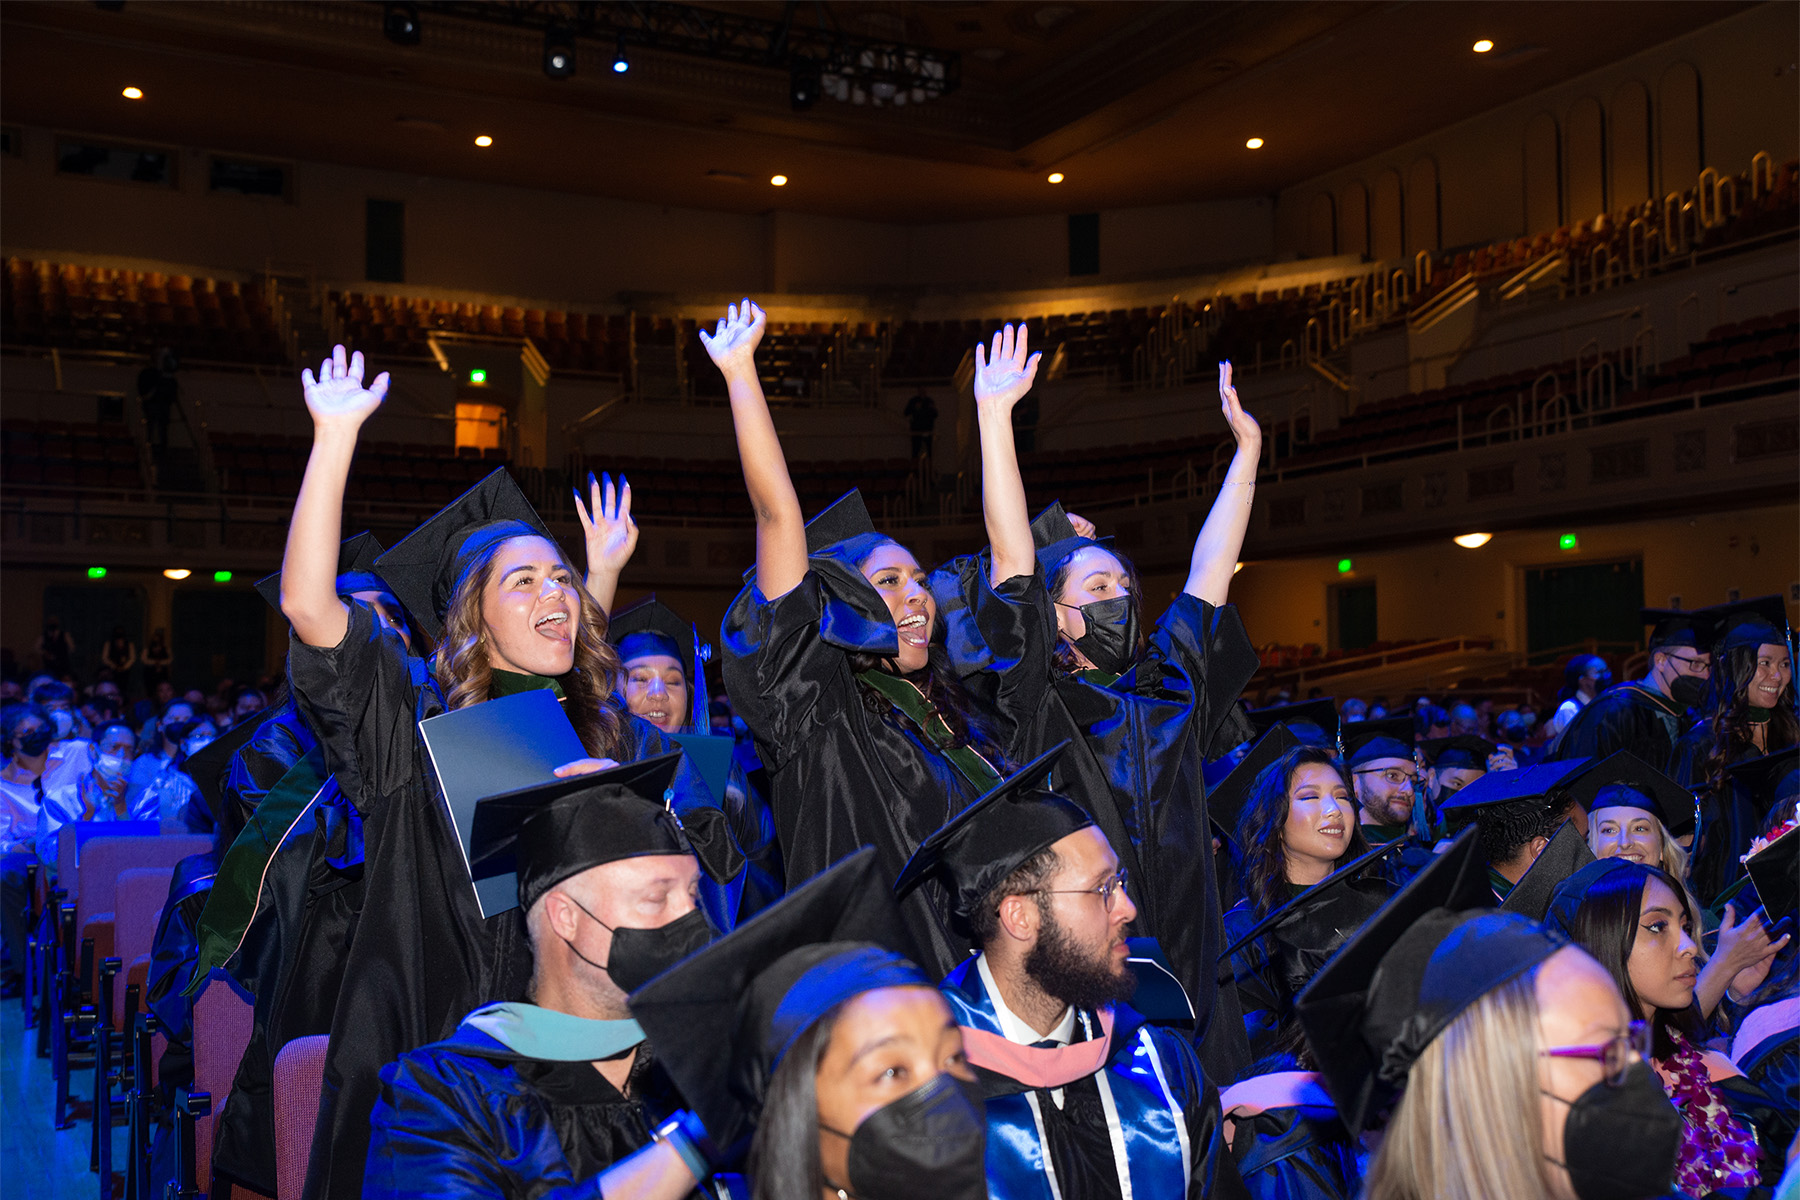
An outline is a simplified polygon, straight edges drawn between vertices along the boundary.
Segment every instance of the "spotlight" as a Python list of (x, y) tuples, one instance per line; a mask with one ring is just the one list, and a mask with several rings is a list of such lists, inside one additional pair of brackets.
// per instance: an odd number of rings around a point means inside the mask
[(797, 58), (791, 63), (790, 78), (790, 102), (794, 111), (804, 111), (811, 108), (818, 100), (822, 91), (821, 72), (818, 62), (808, 58)]
[(779, 187), (786, 186), (789, 181), (787, 176), (780, 174), (776, 174), (771, 177), (770, 182), (772, 186)]
[(1477, 532), (1457, 536), (1453, 538), (1454, 543), (1460, 547), (1468, 549), (1477, 549), (1487, 544), (1492, 538), (1492, 533)]
[(575, 42), (573, 34), (561, 28), (552, 28), (545, 31), (543, 58), (543, 70), (548, 77), (554, 79), (564, 79), (573, 75), (576, 69)]
[(1065, 175), (1061, 172), (1052, 172), (1047, 177), (1047, 181), (1051, 184), (1058, 184), (1064, 181)]
[(1490, 40), (1486, 39), (1482, 39), (1475, 42), (1472, 47), (1473, 52), (1480, 54), (1490, 52), (1494, 47), (1494, 43)]
[(617, 41), (610, 69), (616, 74), (626, 74), (630, 68), (630, 62), (626, 50), (625, 38), (621, 36)]
[(173, 581), (181, 581), (190, 577), (192, 573), (191, 569), (183, 568), (168, 568), (162, 572), (165, 577)]
[(417, 5), (412, 3), (388, 3), (383, 6), (383, 31), (388, 40), (400, 45), (418, 45), (421, 40), (421, 30)]
[(1264, 144), (1264, 140), (1260, 137), (1251, 137), (1245, 143), (1247, 148), (1253, 150), (1262, 148)]
[(474, 140), (474, 144), (479, 147), (485, 148), (493, 145), (493, 137), (484, 134), (477, 136)]

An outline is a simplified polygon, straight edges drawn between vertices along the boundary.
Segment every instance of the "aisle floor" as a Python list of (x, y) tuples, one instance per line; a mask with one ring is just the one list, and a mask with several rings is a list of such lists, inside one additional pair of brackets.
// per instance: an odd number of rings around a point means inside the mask
[[(19, 1000), (0, 1001), (0, 1085), (5, 1089), (0, 1100), (0, 1198), (10, 1200), (94, 1200), (98, 1195), (98, 1176), (88, 1170), (90, 1135), (85, 1119), (66, 1131), (52, 1129), (55, 1091), (49, 1059), (36, 1057), (34, 1036), (26, 1024)], [(113, 1132), (115, 1163), (123, 1162), (124, 1130), (121, 1126)], [(85, 1099), (91, 1090), (91, 1079), (77, 1078), (73, 1093)]]

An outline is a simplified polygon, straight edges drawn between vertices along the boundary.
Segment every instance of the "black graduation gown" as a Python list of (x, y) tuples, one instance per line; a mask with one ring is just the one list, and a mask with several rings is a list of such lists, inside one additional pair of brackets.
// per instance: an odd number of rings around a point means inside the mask
[(158, 1092), (171, 1099), (176, 1088), (191, 1085), (193, 1078), (192, 1038), (192, 1000), (184, 995), (198, 956), (197, 927), (215, 876), (216, 860), (211, 852), (184, 857), (176, 866), (154, 938), (146, 982), (145, 1008), (155, 1015), (165, 1039), (165, 1052), (158, 1061)]
[[(1185, 593), (1178, 594), (1156, 623), (1144, 656), (1127, 675), (1114, 679), (1097, 672), (1066, 673), (1054, 663), (1057, 629), (1053, 603), (1040, 576), (1035, 578), (1030, 600), (1036, 623), (1020, 627), (1017, 640), (1002, 644), (994, 635), (1010, 628), (979, 601), (972, 607), (982, 628), (951, 640), (955, 659), (979, 697), (996, 695), (993, 665), (1023, 660), (1032, 674), (1011, 684), (1013, 692), (1044, 699), (1025, 709), (1033, 717), (1019, 736), (1017, 757), (1028, 760), (1064, 740), (1072, 742), (1053, 774), (1053, 785), (1089, 810), (1129, 873), (1137, 934), (1156, 938), (1195, 1010), (1197, 1039), (1208, 1076), (1230, 1078), (1249, 1063), (1236, 1039), (1236, 1004), (1227, 996), (1228, 1039), (1220, 1044), (1210, 1017), (1218, 994), (1215, 963), (1223, 948), (1218, 884), (1205, 799), (1204, 764), (1251, 736), (1236, 702), (1260, 663), (1235, 607), (1218, 608)], [(981, 561), (976, 557), (958, 562), (965, 574)]]
[[(361, 817), (365, 863), (361, 912), (351, 933), (333, 1013), (321, 1101), (305, 1193), (311, 1199), (360, 1196), (369, 1138), (369, 1116), (377, 1097), (379, 1069), (406, 1051), (447, 1036), (465, 1014), (488, 1002), (523, 999), (532, 964), (522, 911), (482, 919), (461, 849), (416, 725), (446, 708), (425, 661), (411, 658), (399, 637), (378, 624), (367, 605), (353, 603), (345, 636), (336, 647), (315, 648), (292, 638), (289, 655), (290, 682), (301, 711), (324, 747), (327, 766)], [(677, 748), (664, 734), (637, 718), (627, 718), (619, 761), (633, 761)], [(675, 786), (677, 795), (707, 796), (705, 785), (684, 761)]]
[(1245, 1186), (1253, 1200), (1356, 1200), (1361, 1195), (1362, 1178), (1357, 1145), (1347, 1137), (1335, 1109), (1328, 1104), (1320, 1106), (1307, 1105), (1267, 1109), (1253, 1116), (1237, 1118), (1231, 1150)]
[[(1690, 859), (1690, 882), (1698, 899), (1708, 907), (1744, 871), (1740, 859), (1759, 832), (1766, 805), (1758, 804), (1750, 792), (1728, 776), (1722, 794), (1711, 786), (1706, 766), (1714, 744), (1714, 724), (1709, 717), (1698, 722), (1675, 742), (1667, 774), (1700, 797), (1701, 818), (1697, 841)], [(1761, 756), (1752, 745), (1732, 754), (1729, 766)]]
[[(789, 890), (864, 846), (874, 845), (883, 873), (895, 879), (922, 840), (982, 793), (887, 700), (868, 694), (858, 682), (848, 648), (833, 640), (838, 614), (850, 608), (831, 566), (814, 562), (800, 583), (785, 595), (771, 602), (752, 584), (738, 595), (725, 619), (722, 635), (724, 681), (734, 709), (751, 729), (769, 778), (769, 794)], [(928, 879), (901, 902), (901, 910), (924, 969), (939, 979), (968, 956), (968, 942), (951, 929), (947, 894), (937, 879)], [(995, 710), (996, 734), (1005, 741), (1020, 708), (1005, 702)], [(1022, 576), (1001, 586), (1009, 595), (1026, 591), (1033, 581)], [(993, 762), (994, 771), (1004, 774), (1005, 763)]]
[(1686, 716), (1671, 700), (1637, 683), (1615, 685), (1592, 700), (1567, 726), (1549, 760), (1560, 761), (1581, 757), (1603, 758), (1619, 750), (1627, 750), (1660, 771), (1668, 766), (1675, 742), (1685, 728)]

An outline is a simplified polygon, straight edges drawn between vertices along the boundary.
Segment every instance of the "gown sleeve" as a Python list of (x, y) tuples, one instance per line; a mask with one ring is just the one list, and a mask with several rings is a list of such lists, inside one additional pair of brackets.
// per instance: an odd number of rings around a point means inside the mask
[(724, 647), (723, 676), (732, 704), (754, 734), (771, 774), (804, 749), (806, 739), (818, 726), (847, 705), (859, 702), (847, 652), (822, 640), (821, 629), (825, 598), (821, 577), (816, 570), (809, 570), (795, 588), (771, 602), (753, 585), (742, 591), (727, 614), (722, 640)]
[(368, 604), (352, 601), (345, 634), (336, 647), (312, 647), (290, 634), (289, 675), (298, 708), (318, 737), (324, 749), (328, 770), (336, 776), (342, 791), (363, 814), (416, 778), (416, 700), (419, 689), (429, 686), (423, 661), (410, 659), (399, 636), (378, 622)]
[(1139, 668), (1139, 686), (1171, 686), (1191, 691), (1194, 702), (1202, 707), (1207, 724), (1203, 741), (1209, 758), (1217, 758), (1251, 736), (1251, 731), (1236, 702), (1261, 664), (1235, 605), (1217, 607), (1184, 592), (1177, 595), (1158, 622), (1151, 638), (1151, 658), (1164, 664), (1159, 679), (1148, 661)]
[(1189, 1135), (1190, 1171), (1187, 1200), (1249, 1200), (1249, 1194), (1225, 1140), (1219, 1092), (1204, 1076), (1194, 1051), (1185, 1040), (1166, 1031), (1158, 1031), (1157, 1039), (1166, 1061), (1173, 1058), (1182, 1081), (1169, 1080), (1170, 1085), (1181, 1089), (1183, 1100), (1182, 1107)]

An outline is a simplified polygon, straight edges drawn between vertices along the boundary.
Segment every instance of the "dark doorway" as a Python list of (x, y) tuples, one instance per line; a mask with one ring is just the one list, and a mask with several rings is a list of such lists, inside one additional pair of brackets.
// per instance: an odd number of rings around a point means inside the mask
[[(44, 595), (44, 615), (58, 617), (64, 630), (71, 635), (75, 647), (71, 665), (76, 677), (85, 684), (91, 682), (100, 663), (101, 651), (115, 628), (122, 628), (141, 651), (144, 643), (144, 595), (141, 589), (128, 586), (47, 586)], [(125, 688), (128, 681), (120, 680), (121, 687)]]
[(1643, 635), (1638, 613), (1644, 602), (1642, 559), (1526, 568), (1525, 593), (1528, 653), (1576, 646), (1591, 638), (1604, 642), (1637, 643)]
[(1362, 649), (1377, 641), (1377, 606), (1376, 583), (1333, 585), (1332, 590), (1330, 648), (1348, 652)]
[(241, 683), (252, 682), (261, 675), (265, 664), (266, 605), (254, 591), (229, 589), (212, 590), (180, 589), (174, 593), (171, 630), (172, 680), (178, 692), (197, 687), (210, 693), (219, 678), (228, 677)]

